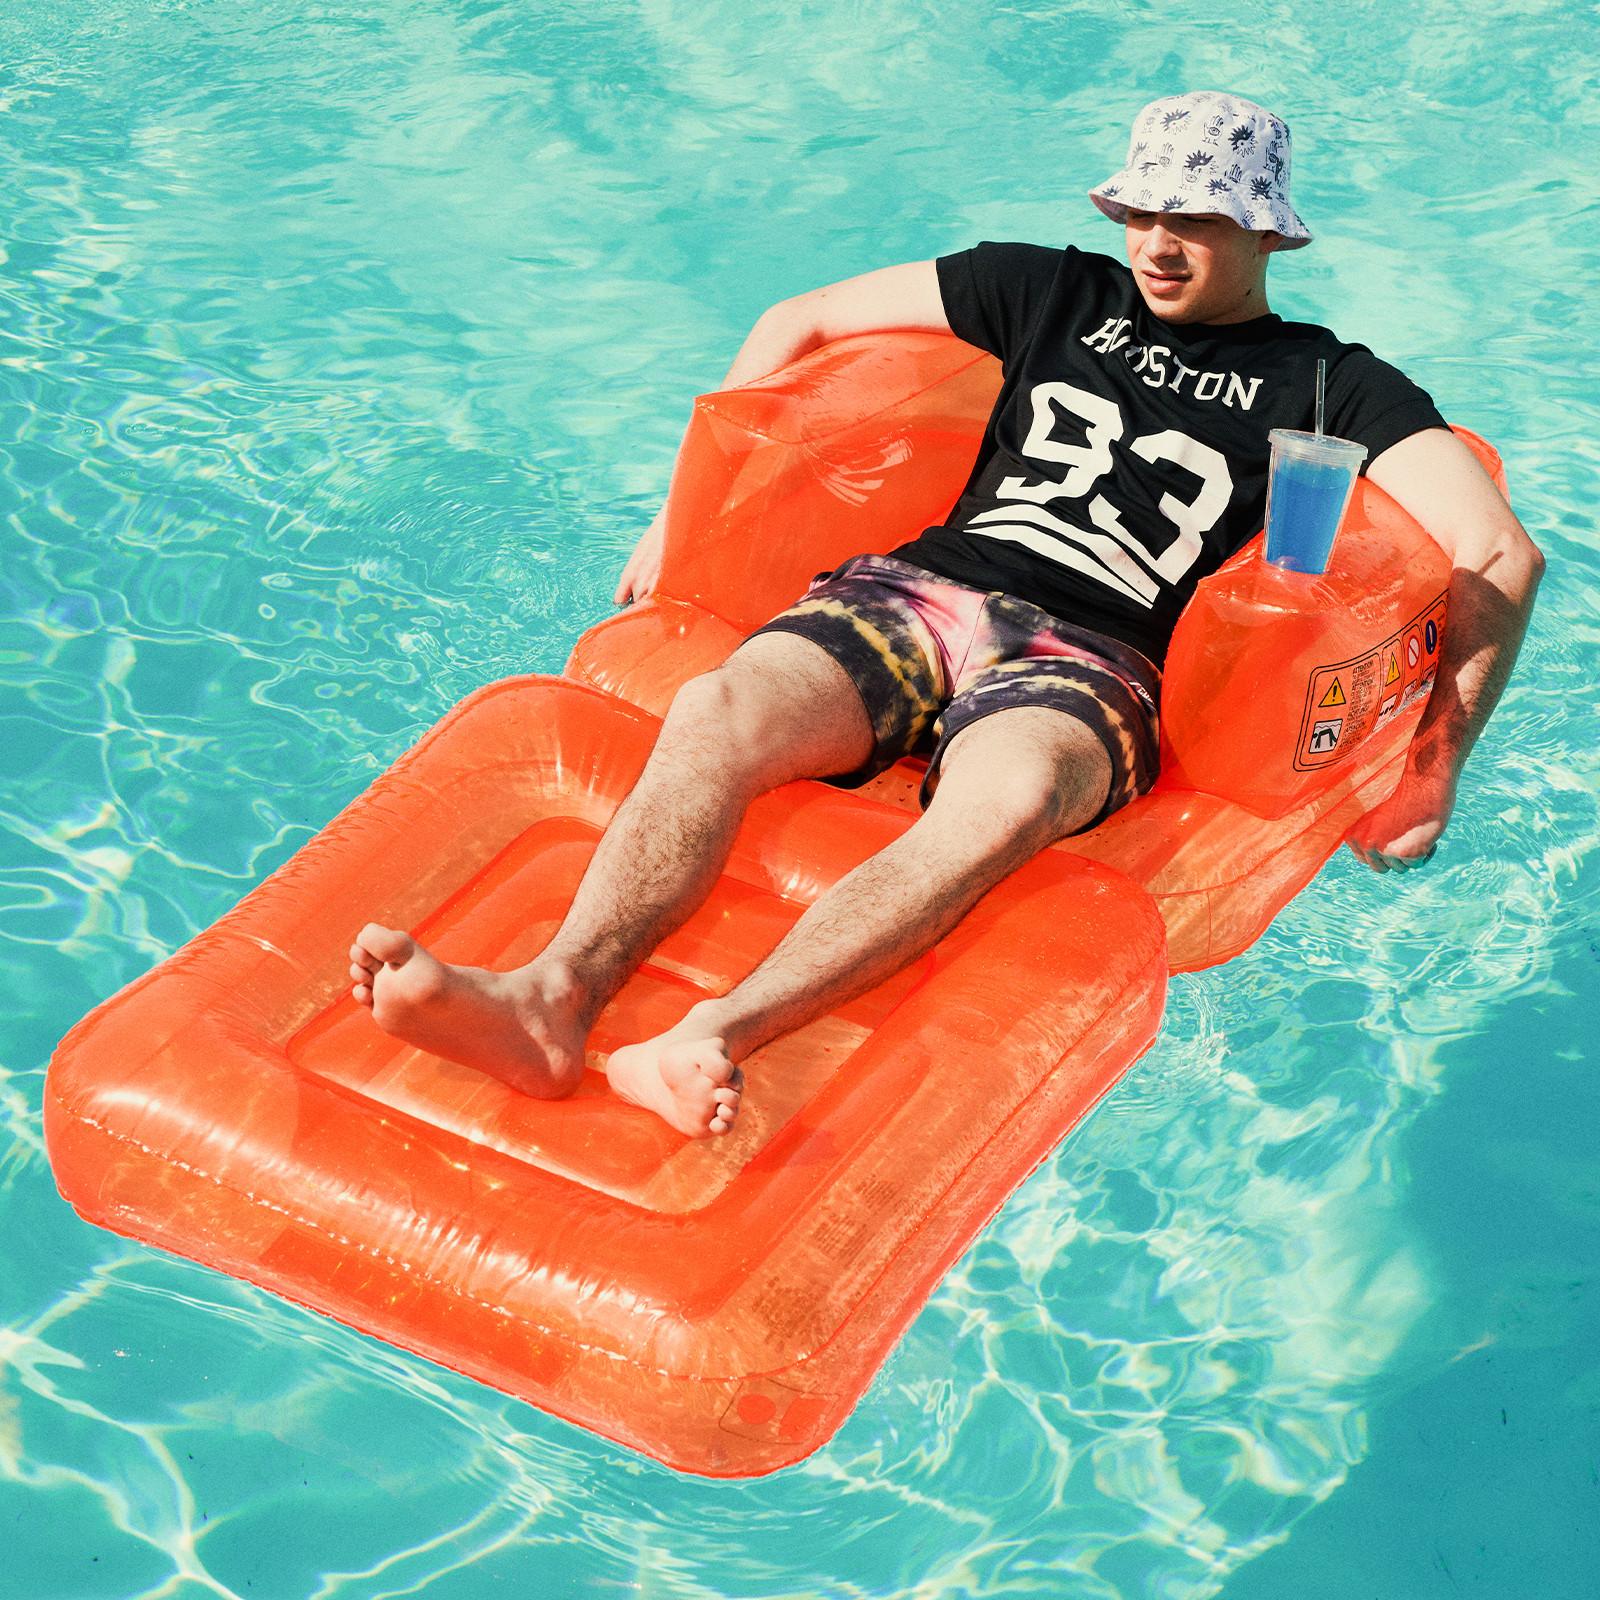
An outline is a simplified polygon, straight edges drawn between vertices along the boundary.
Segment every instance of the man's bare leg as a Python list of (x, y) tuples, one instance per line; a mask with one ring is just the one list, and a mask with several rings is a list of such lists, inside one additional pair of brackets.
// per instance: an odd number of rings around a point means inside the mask
[(836, 883), (814, 903), (763, 963), (726, 996), (697, 1004), (669, 1033), (613, 1053), (608, 1071), (642, 1075), (671, 1052), (711, 1042), (732, 1062), (873, 987), (933, 947), (986, 892), (1051, 842), (1084, 826), (1103, 806), (1111, 779), (1110, 759), (1095, 734), (1074, 719), (1053, 709), (1026, 707), (997, 712), (965, 727), (950, 743), (942, 761), (940, 783), (926, 812), (906, 833)]
[[(848, 771), (865, 762), (874, 744), (870, 722), (852, 681), (825, 651), (795, 635), (773, 634), (750, 640), (722, 668), (687, 683), (675, 699), (645, 769), (599, 843), (562, 925), (544, 951), (526, 966), (504, 973), (440, 962), (405, 932), (369, 923), (350, 950), (353, 995), (385, 1030), (429, 1051), (479, 1068), (532, 1095), (551, 1099), (571, 1092), (582, 1076), (585, 1040), (598, 1014), (655, 946), (689, 917), (716, 884), (748, 805), (759, 795), (793, 779)], [(655, 1051), (648, 1071), (610, 1071), (613, 1088), (688, 1133), (725, 1132), (737, 1112), (739, 1079), (725, 1051), (703, 1038)]]

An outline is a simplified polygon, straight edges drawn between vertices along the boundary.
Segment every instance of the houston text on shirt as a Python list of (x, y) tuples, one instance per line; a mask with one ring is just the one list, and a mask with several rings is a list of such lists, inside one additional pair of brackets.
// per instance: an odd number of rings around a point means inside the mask
[[(1186, 381), (1194, 379), (1189, 391), (1195, 399), (1205, 401), (1220, 400), (1227, 407), (1249, 411), (1263, 380), (1258, 376), (1247, 380), (1232, 372), (1198, 371), (1188, 366), (1168, 346), (1132, 344), (1128, 330), (1131, 325), (1129, 318), (1110, 318), (1094, 333), (1083, 336), (1081, 342), (1107, 356), (1121, 350), (1132, 369), (1147, 385), (1183, 393)], [(1174, 370), (1168, 371), (1168, 357)]]

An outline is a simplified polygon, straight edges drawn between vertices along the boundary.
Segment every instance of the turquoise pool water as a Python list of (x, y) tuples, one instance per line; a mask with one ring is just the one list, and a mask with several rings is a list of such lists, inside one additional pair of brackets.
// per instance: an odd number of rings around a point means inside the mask
[[(567, 4), (468, 0), (15, 0), (0, 13), (0, 586), (4, 786), (0, 940), (7, 1004), (0, 1086), (0, 1595), (49, 1600), (619, 1594), (658, 1597), (1042, 1596), (1084, 1600), (1591, 1598), (1600, 1567), (1600, 1188), (1593, 1020), (1600, 973), (1593, 662), (1600, 602), (1595, 572), (1597, 29), (1591, 7), (1535, 1), (1383, 10), (1310, 0), (1199, 12), (1169, 4)], [(1024, 1187), (937, 1292), (837, 1439), (800, 1468), (744, 1485), (685, 1480), (472, 1383), (210, 1272), (86, 1227), (56, 1197), (40, 1142), (44, 1064), (68, 1025), (232, 905), (467, 691), (510, 672), (558, 669), (662, 495), (690, 395), (715, 385), (749, 323), (771, 300), (878, 265), (1000, 237), (1117, 246), (1081, 192), (1120, 162), (1128, 118), (1147, 99), (1188, 85), (1238, 88), (1285, 112), (1297, 133), (1296, 196), (1319, 241), (1274, 265), (1274, 305), (1373, 344), (1505, 452), (1519, 512), (1552, 561), (1534, 631), (1436, 864), (1402, 880), (1336, 860), (1244, 958), (1173, 985), (1164, 1037), (1077, 1135)]]

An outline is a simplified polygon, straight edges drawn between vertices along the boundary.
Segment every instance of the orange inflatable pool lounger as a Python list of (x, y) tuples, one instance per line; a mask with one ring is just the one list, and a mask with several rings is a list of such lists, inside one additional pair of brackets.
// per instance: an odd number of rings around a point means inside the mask
[[(349, 998), (344, 953), (354, 916), (412, 927), (446, 958), (503, 966), (529, 957), (552, 931), (609, 813), (636, 776), (654, 735), (653, 718), (568, 682), (525, 678), (480, 691), (236, 911), (73, 1032), (52, 1064), (46, 1132), (58, 1183), (90, 1220), (202, 1260), (505, 1389), (680, 1467), (715, 1474), (766, 1471), (811, 1450), (836, 1428), (932, 1285), (1017, 1182), (1155, 1037), (1165, 988), (1164, 930), (1147, 896), (1109, 869), (1050, 855), (1006, 884), (930, 956), (889, 984), (749, 1059), (746, 1109), (729, 1137), (695, 1142), (609, 1095), (597, 1070), (571, 1100), (545, 1103), (384, 1036)], [(709, 904), (627, 988), (597, 1029), (596, 1050), (662, 1029), (695, 999), (730, 986), (823, 888), (909, 824), (910, 817), (819, 785), (798, 785), (759, 804)]]
[[(1389, 786), (1426, 689), (1430, 604), (1448, 576), (1432, 544), (1365, 484), (1325, 581), (1285, 591), (1248, 551), (1207, 582), (1176, 639), (1166, 682), (1167, 770), (1155, 791), (1093, 832), (1040, 854), (907, 972), (748, 1059), (744, 1112), (729, 1137), (691, 1142), (605, 1090), (603, 1056), (737, 982), (826, 887), (913, 822), (916, 763), (903, 763), (858, 792), (797, 783), (757, 802), (708, 904), (646, 964), (599, 1020), (585, 1082), (570, 1100), (544, 1103), (383, 1035), (349, 997), (345, 949), (365, 920), (410, 928), (445, 958), (503, 968), (529, 958), (553, 932), (606, 821), (641, 769), (670, 693), (849, 553), (889, 547), (946, 510), (963, 480), (995, 386), (995, 364), (952, 339), (908, 335), (831, 347), (759, 385), (700, 401), (673, 492), (661, 595), (586, 634), (563, 679), (514, 678), (471, 696), (238, 908), (75, 1027), (51, 1061), (45, 1135), (60, 1190), (88, 1220), (215, 1266), (468, 1374), (683, 1470), (730, 1476), (764, 1473), (804, 1457), (835, 1432), (935, 1283), (1026, 1175), (1118, 1080), (1156, 1036), (1168, 970), (1223, 959), (1246, 945)], [(1337, 681), (1351, 711), (1328, 750), (1303, 713)], [(1407, 652), (1415, 615), (1419, 655), (1386, 714), (1388, 646)], [(1249, 698), (1250, 715), (1218, 715), (1270, 671), (1301, 675)], [(1283, 746), (1242, 762), (1253, 729)]]

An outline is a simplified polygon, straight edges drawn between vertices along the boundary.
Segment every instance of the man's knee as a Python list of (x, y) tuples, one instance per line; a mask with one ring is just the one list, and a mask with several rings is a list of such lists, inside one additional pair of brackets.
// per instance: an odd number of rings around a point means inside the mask
[(705, 757), (735, 768), (763, 760), (776, 732), (769, 703), (743, 675), (723, 666), (689, 679), (680, 686), (671, 703), (662, 730), (663, 744), (692, 745)]
[(665, 727), (675, 732), (689, 730), (726, 732), (736, 719), (745, 715), (745, 703), (748, 697), (740, 694), (737, 681), (732, 678), (724, 666), (688, 679), (676, 690), (665, 720)]
[[(834, 679), (842, 670), (825, 657), (819, 667), (804, 659), (797, 665), (776, 653), (744, 648), (719, 667), (685, 682), (674, 697), (663, 728), (663, 740), (694, 746), (707, 761), (760, 786), (775, 786), (796, 777), (828, 775), (849, 770), (867, 759), (871, 749), (871, 729), (854, 690), (845, 678), (843, 695)], [(801, 649), (816, 649), (796, 640)]]
[(977, 839), (999, 848), (1009, 842), (1030, 853), (1082, 829), (1103, 809), (1113, 776), (1110, 757), (1094, 732), (1064, 713), (1041, 707), (1002, 711), (968, 725), (950, 741), (941, 757), (939, 779), (930, 808), (941, 803), (946, 811), (960, 810)]

